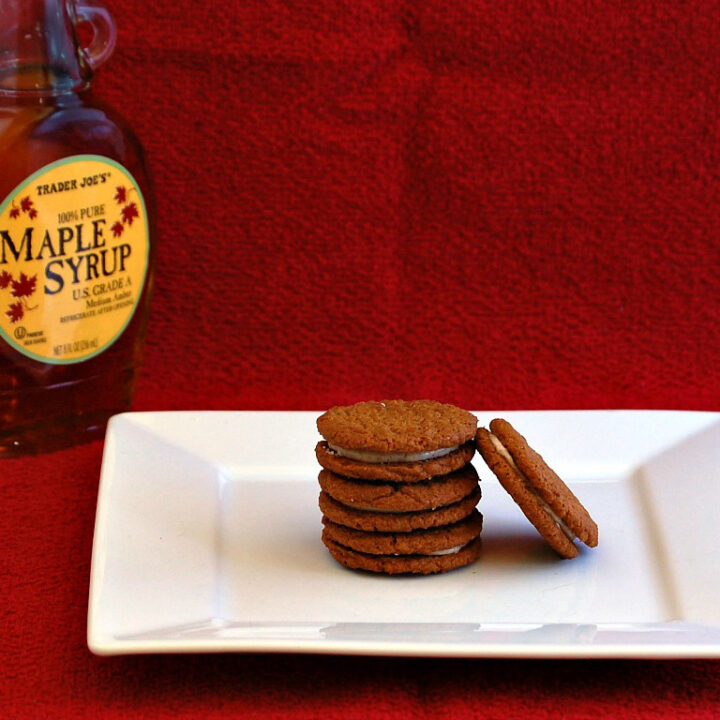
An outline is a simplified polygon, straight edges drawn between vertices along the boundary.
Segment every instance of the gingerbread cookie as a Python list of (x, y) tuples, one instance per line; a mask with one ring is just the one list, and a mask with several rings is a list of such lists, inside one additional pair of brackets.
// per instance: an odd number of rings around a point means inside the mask
[(346, 547), (369, 554), (431, 554), (439, 552), (443, 553), (463, 546), (479, 535), (482, 527), (482, 517), (476, 509), (469, 516), (458, 522), (440, 527), (409, 532), (370, 532), (346, 527), (333, 522), (326, 517), (323, 517), (324, 533), (328, 538)]
[(451, 504), (423, 511), (397, 512), (359, 510), (343, 504), (335, 500), (325, 492), (321, 492), (319, 499), (319, 506), (324, 515), (334, 523), (359, 530), (382, 532), (408, 532), (451, 524), (460, 520), (472, 513), (481, 497), (480, 487), (476, 487), (469, 495)]
[(318, 443), (315, 450), (317, 460), (321, 466), (337, 474), (352, 478), (393, 482), (414, 483), (450, 473), (465, 466), (472, 458), (475, 452), (475, 443), (471, 440), (444, 456), (421, 461), (407, 462), (363, 462), (345, 457), (330, 448), (327, 442)]
[(457, 502), (472, 493), (478, 486), (479, 479), (477, 473), (472, 465), (467, 465), (453, 473), (411, 484), (405, 483), (372, 482), (343, 477), (327, 470), (322, 470), (318, 477), (321, 489), (340, 503), (361, 510), (367, 510), (391, 512), (406, 512), (428, 510)]
[(348, 568), (392, 575), (399, 574), (416, 574), (427, 575), (437, 573), (442, 573), (472, 564), (478, 557), (480, 552), (480, 537), (476, 538), (463, 547), (454, 552), (435, 555), (375, 555), (358, 552), (343, 546), (323, 536), (323, 542), (337, 562)]
[[(412, 572), (430, 573), (451, 569), (476, 559), (479, 548), (469, 553), (466, 548), (479, 538), (482, 527), (482, 517), (476, 509), (470, 515), (458, 522), (440, 527), (409, 532), (368, 532), (339, 525), (324, 517), (323, 542), (337, 560), (347, 566), (383, 572), (392, 572), (386, 568), (392, 566), (394, 573)], [(426, 560), (422, 563), (416, 562), (419, 557)], [(364, 557), (362, 565), (357, 564)], [(388, 559), (395, 561), (388, 563)]]
[(474, 452), (473, 440), (478, 420), (470, 413), (454, 406), (429, 400), (409, 401), (392, 400), (381, 402), (364, 402), (349, 406), (332, 408), (317, 419), (318, 430), (325, 440), (316, 446), (316, 456), (323, 467), (346, 477), (399, 482), (415, 482), (452, 472), (468, 463)]
[(591, 547), (598, 546), (598, 528), (583, 505), (561, 479), (529, 445), (524, 437), (514, 429), (510, 423), (502, 419), (495, 419), (490, 424), (490, 430), (479, 428), (476, 435), (478, 450), (503, 487), (515, 501), (529, 520), (557, 553), (568, 559), (578, 555), (577, 539)]

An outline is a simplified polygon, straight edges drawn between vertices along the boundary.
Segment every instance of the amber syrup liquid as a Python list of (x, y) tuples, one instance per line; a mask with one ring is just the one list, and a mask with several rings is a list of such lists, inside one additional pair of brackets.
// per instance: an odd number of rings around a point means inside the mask
[(85, 92), (25, 101), (16, 97), (0, 97), (0, 202), (33, 173), (48, 164), (73, 155), (90, 154), (108, 157), (124, 166), (135, 178), (144, 196), (151, 230), (149, 266), (140, 302), (122, 335), (101, 353), (85, 361), (64, 365), (47, 363), (26, 357), (0, 338), (0, 458), (51, 451), (103, 437), (109, 416), (129, 409), (143, 347), (154, 262), (153, 204), (141, 147), (123, 121)]

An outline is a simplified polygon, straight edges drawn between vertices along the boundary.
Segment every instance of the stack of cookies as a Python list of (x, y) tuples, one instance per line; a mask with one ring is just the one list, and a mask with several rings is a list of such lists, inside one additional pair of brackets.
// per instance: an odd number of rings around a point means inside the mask
[(478, 476), (470, 461), (474, 454), (477, 419), (471, 413), (453, 406), (427, 400), (415, 401), (392, 400), (384, 402), (366, 402), (330, 409), (317, 420), (317, 427), (324, 440), (316, 446), (316, 456), (322, 468), (318, 478), (321, 489), (319, 504), (323, 514), (323, 542), (336, 560), (346, 567), (390, 574), (426, 574), (442, 572), (470, 564), (479, 554), (482, 517), (476, 508), (480, 495)]

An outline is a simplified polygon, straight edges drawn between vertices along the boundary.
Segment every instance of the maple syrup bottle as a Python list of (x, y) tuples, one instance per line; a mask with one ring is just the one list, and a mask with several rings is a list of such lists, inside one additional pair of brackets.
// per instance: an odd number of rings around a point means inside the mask
[[(79, 0), (0, 0), (0, 458), (50, 451), (103, 436), (109, 415), (129, 409), (144, 339), (154, 264), (153, 211), (141, 147), (122, 119), (94, 99), (89, 89), (93, 70), (107, 60), (115, 44), (115, 26), (104, 6)], [(77, 38), (78, 23), (85, 22), (93, 34), (88, 48), (81, 48)]]

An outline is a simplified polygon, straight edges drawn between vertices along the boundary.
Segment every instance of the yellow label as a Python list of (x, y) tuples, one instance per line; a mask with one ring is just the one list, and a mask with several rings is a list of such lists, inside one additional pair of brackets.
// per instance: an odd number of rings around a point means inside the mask
[(48, 363), (60, 364), (80, 362), (99, 354), (119, 338), (135, 311), (143, 289), (149, 258), (149, 234), (145, 204), (137, 183), (126, 169), (108, 158), (89, 155), (78, 155), (47, 165), (18, 186), (0, 206), (0, 336), (14, 348), (28, 357)]

